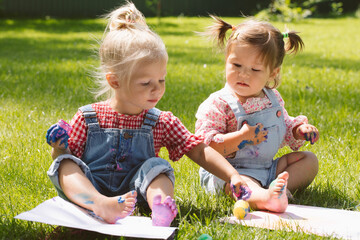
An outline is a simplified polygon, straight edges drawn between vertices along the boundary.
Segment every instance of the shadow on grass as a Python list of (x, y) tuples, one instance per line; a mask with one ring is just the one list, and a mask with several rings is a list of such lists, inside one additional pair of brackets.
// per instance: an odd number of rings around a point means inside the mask
[(313, 68), (330, 68), (342, 70), (348, 70), (359, 71), (360, 69), (359, 61), (350, 59), (333, 57), (323, 57), (319, 55), (321, 54), (314, 54), (305, 52), (296, 56), (296, 65), (308, 67)]
[(5, 47), (0, 50), (0, 61), (13, 61), (19, 64), (27, 64), (31, 61), (38, 63), (48, 64), (51, 59), (80, 61), (89, 59), (95, 53), (91, 48), (91, 40), (85, 40), (82, 38), (72, 38), (68, 40), (57, 39), (55, 35), (54, 38), (39, 38), (35, 39), (10, 37), (6, 38), (0, 38), (0, 45)]
[(327, 187), (322, 189), (316, 188), (309, 188), (302, 191), (297, 192), (293, 195), (295, 200), (289, 202), (293, 204), (306, 205), (326, 208), (344, 209), (344, 207), (348, 209), (350, 208), (344, 205), (344, 203), (354, 204), (354, 205), (358, 202), (349, 196), (345, 193), (329, 185)]
[(59, 33), (82, 32), (103, 32), (105, 28), (106, 23), (100, 20), (96, 21), (91, 19), (87, 20), (56, 19), (51, 19), (47, 20), (43, 19), (32, 20), (34, 19), (26, 20), (15, 20), (10, 19), (6, 20), (0, 20), (0, 32), (12, 31), (19, 32), (26, 30), (32, 29), (40, 32), (53, 33)]

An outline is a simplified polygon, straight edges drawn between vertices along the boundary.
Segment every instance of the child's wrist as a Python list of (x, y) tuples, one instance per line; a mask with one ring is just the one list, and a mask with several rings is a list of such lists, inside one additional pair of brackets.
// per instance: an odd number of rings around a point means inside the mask
[(302, 123), (300, 124), (299, 124), (294, 127), (293, 126), (292, 132), (295, 139), (300, 139), (301, 137), (300, 131), (299, 127), (304, 124), (306, 123)]

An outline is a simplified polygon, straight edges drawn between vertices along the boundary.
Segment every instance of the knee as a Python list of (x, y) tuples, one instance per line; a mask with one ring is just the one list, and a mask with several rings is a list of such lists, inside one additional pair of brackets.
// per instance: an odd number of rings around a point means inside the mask
[(143, 165), (147, 167), (152, 168), (160, 165), (170, 167), (171, 169), (171, 166), (169, 162), (164, 159), (158, 157), (154, 157), (152, 158), (151, 158), (145, 161)]
[(308, 152), (304, 152), (305, 156), (304, 159), (307, 161), (309, 169), (310, 170), (315, 174), (317, 174), (319, 169), (319, 165), (317, 156), (314, 153), (310, 152), (306, 151)]

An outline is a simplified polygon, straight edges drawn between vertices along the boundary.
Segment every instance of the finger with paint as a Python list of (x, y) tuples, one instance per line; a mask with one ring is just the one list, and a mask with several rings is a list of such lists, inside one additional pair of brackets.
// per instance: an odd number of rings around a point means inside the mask
[(306, 124), (299, 126), (299, 132), (300, 136), (302, 136), (305, 140), (310, 142), (313, 145), (318, 139), (319, 135), (318, 130), (313, 126), (308, 124), (304, 125)]

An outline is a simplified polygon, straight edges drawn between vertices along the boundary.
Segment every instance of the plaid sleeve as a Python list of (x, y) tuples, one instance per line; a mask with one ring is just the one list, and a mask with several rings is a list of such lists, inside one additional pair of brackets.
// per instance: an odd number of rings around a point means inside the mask
[(69, 143), (69, 147), (72, 153), (79, 158), (81, 158), (85, 149), (86, 140), (87, 136), (87, 130), (84, 117), (83, 116), (81, 111), (78, 111), (70, 122), (70, 124), (73, 128), (68, 142)]
[(179, 119), (170, 112), (162, 112), (162, 120), (164, 132), (163, 135), (164, 137), (162, 143), (167, 149), (169, 153), (169, 158), (173, 161), (177, 161), (185, 154), (198, 144), (203, 142), (202, 138), (194, 135), (185, 127)]
[(206, 144), (210, 144), (212, 142), (220, 143), (224, 141), (220, 134), (227, 134), (225, 133), (236, 131), (237, 126), (237, 122), (234, 114), (227, 102), (218, 96), (213, 94), (199, 106), (196, 116), (197, 120), (195, 126), (195, 135), (203, 137)]

